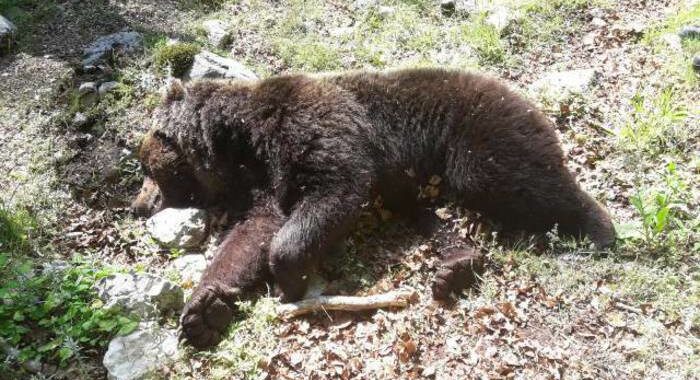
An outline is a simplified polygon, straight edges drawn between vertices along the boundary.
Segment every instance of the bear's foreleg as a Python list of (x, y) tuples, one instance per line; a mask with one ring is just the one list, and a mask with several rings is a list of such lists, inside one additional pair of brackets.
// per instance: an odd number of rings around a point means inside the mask
[(274, 207), (272, 202), (266, 202), (253, 208), (245, 221), (234, 226), (220, 246), (213, 260), (203, 273), (202, 280), (182, 312), (182, 336), (195, 347), (200, 349), (212, 346), (219, 342), (223, 333), (231, 322), (236, 312), (235, 302), (249, 297), (264, 286), (266, 280), (270, 280), (269, 263), (269, 244), (275, 234), (283, 224), (286, 218)]
[(350, 191), (321, 196), (306, 196), (293, 211), (290, 218), (275, 236), (271, 244), (270, 253), (270, 268), (281, 293), (281, 302), (289, 302), (301, 299), (307, 290), (309, 278), (329, 248), (345, 236), (356, 217), (361, 206), (367, 198)]

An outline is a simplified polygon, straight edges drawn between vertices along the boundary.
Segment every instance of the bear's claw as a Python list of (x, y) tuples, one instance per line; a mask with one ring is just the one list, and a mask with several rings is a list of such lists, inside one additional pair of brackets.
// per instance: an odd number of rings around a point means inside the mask
[(182, 337), (197, 349), (203, 349), (216, 345), (232, 320), (236, 311), (235, 303), (241, 293), (240, 289), (228, 287), (222, 284), (217, 283), (199, 287), (185, 307), (181, 318), (182, 330)]
[(466, 248), (462, 249), (456, 249), (446, 255), (440, 265), (440, 269), (436, 273), (432, 286), (433, 298), (437, 300), (448, 300), (451, 293), (458, 293), (463, 290), (473, 286), (478, 282), (478, 277), (483, 273), (484, 267), (483, 257), (475, 248)]

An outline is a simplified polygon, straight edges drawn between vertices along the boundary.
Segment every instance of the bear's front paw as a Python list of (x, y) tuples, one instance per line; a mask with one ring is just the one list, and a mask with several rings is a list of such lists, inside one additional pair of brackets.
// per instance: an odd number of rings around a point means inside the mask
[(203, 349), (216, 345), (221, 339), (223, 333), (233, 319), (236, 309), (235, 303), (241, 293), (240, 289), (228, 287), (218, 283), (203, 286), (196, 290), (190, 301), (186, 305), (181, 316), (182, 330), (182, 337), (197, 349)]
[(458, 293), (467, 288), (474, 286), (478, 281), (478, 277), (483, 273), (484, 267), (483, 256), (475, 249), (467, 248), (465, 249), (456, 249), (448, 254), (443, 260), (437, 273), (432, 285), (433, 298), (437, 300), (448, 300), (451, 293)]

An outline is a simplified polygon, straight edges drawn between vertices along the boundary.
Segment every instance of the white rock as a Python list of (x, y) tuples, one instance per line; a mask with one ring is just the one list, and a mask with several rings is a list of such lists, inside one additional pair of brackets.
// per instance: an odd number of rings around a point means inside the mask
[(112, 91), (118, 87), (118, 82), (114, 81), (108, 81), (110, 82), (105, 82), (100, 85), (98, 90), (99, 96), (103, 96)]
[(98, 97), (97, 86), (95, 82), (84, 82), (79, 87), (80, 101), (83, 106), (90, 107), (98, 102)]
[(0, 55), (4, 50), (8, 49), (13, 42), (17, 30), (14, 24), (0, 14)]
[(498, 5), (500, 6), (495, 6), (489, 10), (489, 14), (485, 21), (487, 24), (491, 25), (500, 33), (512, 22), (517, 18), (516, 12), (508, 7)]
[(385, 18), (392, 16), (396, 13), (396, 9), (394, 7), (388, 6), (380, 6), (377, 12), (380, 17)]
[(194, 57), (194, 62), (187, 75), (188, 79), (213, 78), (227, 78), (248, 80), (253, 79), (257, 79), (257, 75), (242, 64), (234, 60), (222, 57), (207, 51), (202, 51)]
[(147, 220), (146, 227), (151, 236), (163, 246), (171, 248), (192, 248), (198, 246), (206, 236), (207, 224), (207, 215), (205, 210), (191, 208), (183, 209), (167, 208), (157, 213)]
[(83, 66), (88, 66), (95, 65), (107, 55), (116, 49), (122, 52), (132, 52), (141, 48), (143, 39), (142, 34), (135, 32), (120, 32), (104, 36), (99, 38), (85, 49), (84, 52)]
[(230, 44), (232, 36), (226, 24), (220, 20), (213, 19), (205, 21), (202, 25), (206, 31), (208, 40), (212, 45), (219, 48), (223, 48)]
[(168, 265), (168, 269), (176, 271), (179, 275), (182, 282), (189, 282), (198, 283), (207, 265), (207, 261), (204, 254), (188, 254), (177, 258)]
[(561, 72), (551, 72), (544, 75), (530, 86), (531, 91), (550, 98), (560, 99), (571, 95), (582, 94), (588, 91), (595, 80), (597, 74), (594, 69), (581, 69)]
[(156, 318), (172, 310), (180, 310), (184, 304), (184, 294), (182, 288), (171, 282), (151, 274), (139, 273), (120, 273), (101, 279), (95, 286), (98, 295), (108, 309), (114, 308), (137, 315), (144, 319)]
[(102, 362), (108, 373), (108, 378), (112, 380), (137, 380), (154, 378), (158, 373), (158, 369), (170, 363), (176, 356), (178, 352), (178, 339), (175, 331), (162, 328), (154, 323), (141, 323), (137, 329), (129, 335), (117, 337), (111, 340)]
[(683, 50), (682, 45), (682, 41), (681, 37), (676, 34), (670, 33), (666, 33), (661, 36), (661, 39), (668, 47), (677, 52), (681, 52)]
[(79, 87), (79, 92), (82, 96), (82, 94), (91, 93), (97, 92), (97, 86), (95, 82), (83, 82)]
[(605, 27), (607, 24), (607, 22), (601, 18), (597, 17), (595, 17), (591, 20), (590, 24), (594, 26), (600, 28)]

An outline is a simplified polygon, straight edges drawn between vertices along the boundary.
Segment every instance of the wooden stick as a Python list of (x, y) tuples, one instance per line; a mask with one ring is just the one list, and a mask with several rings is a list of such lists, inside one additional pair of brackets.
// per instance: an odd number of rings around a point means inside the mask
[(405, 307), (412, 301), (418, 297), (417, 292), (413, 290), (399, 290), (386, 293), (367, 296), (320, 296), (293, 303), (282, 304), (276, 308), (277, 315), (283, 319), (288, 319), (313, 312), (327, 310), (357, 311), (393, 307)]

